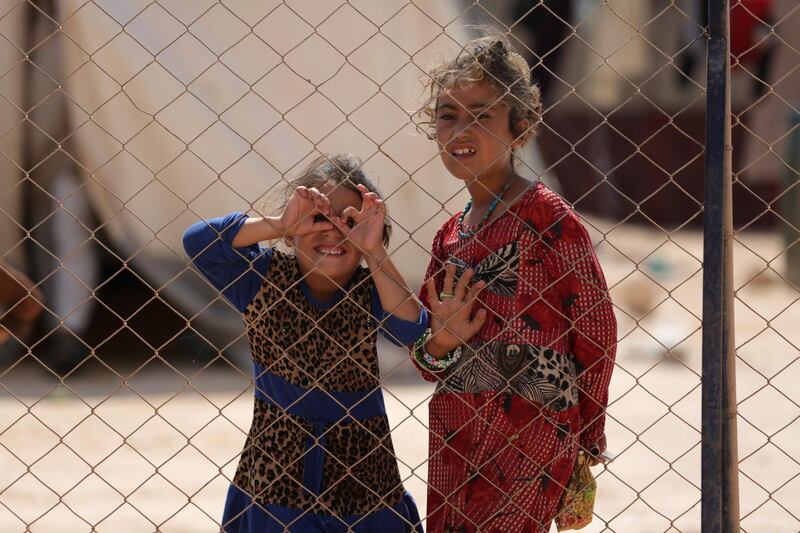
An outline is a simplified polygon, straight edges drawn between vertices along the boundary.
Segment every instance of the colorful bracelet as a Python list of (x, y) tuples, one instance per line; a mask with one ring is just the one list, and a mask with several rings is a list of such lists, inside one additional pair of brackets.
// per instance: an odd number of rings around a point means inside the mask
[(462, 347), (460, 346), (448, 353), (446, 357), (442, 359), (438, 359), (425, 351), (425, 345), (430, 337), (431, 333), (430, 328), (415, 342), (413, 351), (414, 357), (418, 364), (427, 370), (433, 372), (439, 372), (444, 370), (456, 362), (461, 357), (462, 351)]

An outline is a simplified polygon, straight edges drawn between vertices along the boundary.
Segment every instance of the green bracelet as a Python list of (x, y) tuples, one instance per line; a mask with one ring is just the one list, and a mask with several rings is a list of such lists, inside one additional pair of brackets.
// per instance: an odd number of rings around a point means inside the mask
[(431, 333), (430, 328), (414, 343), (414, 357), (418, 364), (427, 370), (433, 372), (441, 372), (456, 362), (462, 356), (462, 347), (460, 346), (448, 353), (444, 359), (437, 359), (425, 351), (425, 345), (430, 337)]

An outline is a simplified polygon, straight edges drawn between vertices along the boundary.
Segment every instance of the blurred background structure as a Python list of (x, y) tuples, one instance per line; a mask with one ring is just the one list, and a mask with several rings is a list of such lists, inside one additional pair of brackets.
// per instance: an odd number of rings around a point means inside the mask
[[(413, 118), (422, 101), (418, 80), (432, 60), (458, 49), (473, 24), (489, 25), (509, 34), (532, 65), (545, 97), (543, 132), (524, 157), (524, 174), (543, 180), (573, 204), (593, 234), (620, 322), (620, 341), (607, 429), (610, 449), (619, 456), (598, 474), (600, 490), (592, 532), (700, 531), (700, 401), (703, 174), (705, 111), (706, 0), (424, 0), (411, 2), (387, 0), (0, 0), (0, 268), (9, 282), (0, 302), (0, 531), (212, 531), (219, 527), (224, 494), (248, 427), (252, 393), (242, 328), (237, 312), (189, 267), (179, 239), (193, 221), (237, 210), (267, 214), (270, 194), (320, 152), (347, 151), (361, 156), (383, 189), (395, 230), (391, 252), (408, 280), (419, 287), (433, 233), (467, 198)], [(741, 522), (743, 531), (797, 532), (800, 528), (800, 332), (800, 139), (799, 4), (794, 0), (731, 0), (734, 255)], [(381, 357), (397, 453), (408, 487), (424, 511), (427, 408), (431, 387), (417, 378), (404, 352), (384, 346)]]

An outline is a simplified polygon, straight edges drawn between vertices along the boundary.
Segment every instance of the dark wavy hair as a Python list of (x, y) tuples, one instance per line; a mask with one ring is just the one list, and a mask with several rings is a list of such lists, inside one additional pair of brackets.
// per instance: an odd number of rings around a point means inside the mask
[[(509, 109), (509, 129), (513, 136), (524, 144), (538, 132), (542, 108), (539, 87), (532, 81), (530, 67), (522, 56), (515, 51), (506, 37), (496, 34), (488, 34), (470, 41), (455, 58), (436, 65), (421, 79), (426, 96), (426, 101), (419, 113), (425, 118), (423, 122), (431, 139), (435, 123), (438, 97), (444, 91), (454, 87), (461, 87), (484, 82), (493, 86), (497, 91), (498, 97)], [(519, 128), (522, 120), (529, 120), (528, 128)]]

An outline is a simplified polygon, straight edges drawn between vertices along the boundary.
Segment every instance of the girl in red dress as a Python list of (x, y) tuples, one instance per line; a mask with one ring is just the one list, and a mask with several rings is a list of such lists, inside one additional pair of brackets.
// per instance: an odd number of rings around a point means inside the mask
[(602, 272), (586, 230), (567, 203), (539, 182), (531, 183), (515, 173), (513, 151), (530, 140), (540, 119), (539, 89), (530, 81), (529, 66), (501, 37), (486, 37), (470, 42), (459, 56), (429, 73), (430, 102), (425, 108), (446, 169), (465, 184), (472, 199), (436, 232), (421, 301), (433, 312), (429, 331), (416, 344), (412, 356), (425, 378), (438, 383), (430, 407), (428, 530), (432, 532), (548, 532), (557, 511), (580, 450), (593, 455), (592, 463), (605, 448), (604, 419), (616, 342), (616, 322)]

